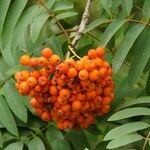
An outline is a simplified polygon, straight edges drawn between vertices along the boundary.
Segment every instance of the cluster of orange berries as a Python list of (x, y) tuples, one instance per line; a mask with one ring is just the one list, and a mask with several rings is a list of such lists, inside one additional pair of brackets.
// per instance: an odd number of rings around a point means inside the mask
[(104, 59), (104, 54), (105, 52), (103, 48), (91, 49), (86, 56), (84, 56), (81, 60), (67, 59), (61, 63), (61, 59), (57, 55), (53, 54), (52, 50), (48, 48), (42, 49), (42, 56), (37, 58), (32, 58), (27, 55), (23, 55), (20, 59), (20, 63), (23, 65), (33, 67), (33, 71), (21, 71), (16, 73), (15, 77), (17, 82), (16, 87), (21, 95), (28, 95), (32, 97), (31, 104), (37, 114), (45, 121), (50, 121), (52, 120), (56, 122), (59, 129), (74, 128), (87, 128), (89, 125), (94, 123), (97, 116), (101, 116), (110, 111), (110, 104), (114, 97), (114, 84), (112, 78), (112, 70), (109, 63)]

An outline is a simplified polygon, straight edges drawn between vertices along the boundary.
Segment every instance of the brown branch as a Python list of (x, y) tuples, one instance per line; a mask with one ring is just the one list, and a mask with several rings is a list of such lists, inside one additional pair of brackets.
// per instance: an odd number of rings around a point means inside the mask
[(83, 34), (84, 31), (89, 19), (89, 11), (92, 0), (87, 0), (87, 1), (84, 12), (83, 13), (81, 21), (77, 31), (70, 45), (68, 46), (69, 50), (66, 55), (66, 59), (68, 59), (70, 56), (70, 52), (71, 50), (71, 52), (74, 52), (73, 54), (75, 53), (74, 51), (74, 49), (78, 41)]
[(82, 35), (83, 32), (88, 22), (89, 16), (89, 11), (91, 3), (92, 0), (87, 0), (86, 6), (84, 12), (82, 16), (82, 19), (77, 32), (74, 38), (71, 43), (72, 47), (75, 47), (78, 41)]

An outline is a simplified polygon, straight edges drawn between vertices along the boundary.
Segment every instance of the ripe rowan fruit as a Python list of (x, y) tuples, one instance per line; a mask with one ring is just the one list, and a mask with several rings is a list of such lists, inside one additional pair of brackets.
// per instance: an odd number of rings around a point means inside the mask
[(84, 56), (79, 60), (75, 61), (73, 58), (66, 59), (62, 63), (58, 55), (54, 54), (50, 48), (44, 48), (41, 52), (41, 56), (37, 57), (30, 57), (25, 55), (20, 58), (20, 63), (27, 66), (31, 67), (30, 71), (20, 71), (15, 74), (16, 83), (15, 85), (17, 90), (23, 95), (27, 95), (32, 97), (31, 102), (30, 100), (31, 105), (34, 109), (35, 113), (45, 121), (50, 121), (52, 120), (56, 122), (59, 129), (75, 128), (76, 129), (82, 128), (86, 128), (95, 122), (96, 117), (104, 115), (110, 111), (110, 104), (114, 98), (114, 83), (112, 77), (112, 70), (110, 65), (104, 58), (105, 53), (104, 48), (98, 48), (89, 50), (88, 54)]
[(98, 57), (97, 52), (96, 50), (92, 49), (88, 51), (88, 56), (90, 59), (94, 59)]
[(48, 62), (46, 58), (44, 57), (39, 57), (37, 60), (37, 65), (42, 66), (47, 66), (48, 64)]
[(32, 76), (36, 78), (37, 79), (41, 76), (40, 71), (36, 70), (32, 70), (30, 73), (30, 76)]
[(34, 89), (36, 92), (41, 92), (42, 88), (38, 85), (36, 85)]
[(36, 114), (38, 114), (40, 117), (43, 113), (43, 109), (39, 108), (35, 108), (35, 110), (34, 110)]
[(61, 89), (59, 93), (60, 97), (64, 99), (68, 99), (70, 96), (70, 91), (67, 89)]
[(51, 56), (49, 60), (50, 64), (56, 66), (54, 65), (58, 65), (60, 63), (60, 59), (59, 56), (58, 56), (54, 54), (54, 55)]
[(67, 129), (66, 128), (68, 129), (73, 127), (73, 121), (72, 121), (68, 119), (69, 120), (64, 120), (63, 124), (63, 128)]
[(60, 64), (56, 67), (56, 71), (57, 70), (61, 73), (66, 73), (68, 71), (69, 67), (67, 63), (65, 62), (64, 62)]
[(84, 81), (88, 79), (89, 77), (89, 72), (85, 69), (84, 69), (80, 71), (78, 75), (79, 79), (83, 80)]
[(50, 86), (50, 90), (49, 91), (51, 95), (57, 95), (58, 93), (57, 87), (55, 86)]
[(31, 86), (31, 88), (36, 86), (37, 84), (37, 79), (34, 77), (30, 76), (27, 80), (27, 83), (30, 88)]
[(29, 65), (30, 57), (28, 55), (25, 55), (21, 56), (20, 60), (20, 64), (25, 65)]
[(66, 64), (67, 63), (69, 67), (74, 67), (75, 65), (75, 60), (74, 60), (70, 58), (70, 59), (65, 60)]
[(72, 110), (77, 111), (75, 110), (80, 110), (82, 105), (80, 101), (79, 100), (75, 100), (72, 104)]
[(30, 89), (28, 83), (26, 81), (22, 81), (24, 82), (20, 83), (19, 88), (19, 92), (22, 94), (27, 94), (28, 93)]
[(95, 70), (91, 71), (89, 77), (91, 81), (95, 81), (99, 79), (100, 74), (98, 70), (97, 69), (93, 69)]
[(93, 91), (86, 92), (88, 93), (86, 94), (88, 99), (94, 99), (96, 97), (96, 93), (95, 90), (91, 90)]
[(86, 95), (83, 93), (78, 93), (77, 95), (77, 99), (81, 101), (84, 101), (86, 99)]
[(30, 75), (28, 71), (25, 70), (20, 72), (19, 80), (24, 81), (26, 81), (28, 79), (29, 75)]
[(51, 119), (51, 114), (48, 112), (43, 112), (41, 116), (41, 118), (45, 121), (50, 121)]
[(95, 65), (97, 69), (100, 69), (102, 67), (103, 63), (102, 59), (98, 58), (97, 58), (93, 60)]
[(95, 65), (94, 61), (93, 60), (90, 60), (86, 61), (84, 68), (88, 71), (90, 71), (94, 70), (96, 66)]
[(107, 96), (108, 97), (103, 97), (102, 101), (102, 105), (109, 105), (111, 103), (112, 99), (111, 98)]
[(108, 113), (110, 110), (110, 106), (108, 105), (102, 105), (101, 108), (101, 112), (104, 113)]
[(33, 67), (37, 66), (37, 59), (35, 58), (30, 58), (29, 62), (29, 66)]
[(47, 84), (48, 80), (45, 76), (41, 76), (40, 78), (39, 76), (38, 83), (40, 86), (45, 86)]
[(100, 48), (96, 48), (96, 51), (99, 57), (101, 58), (105, 57), (104, 56), (105, 51), (104, 48), (98, 47)]
[(81, 60), (77, 60), (79, 61), (76, 61), (75, 66), (76, 70), (79, 71), (83, 69), (84, 67), (83, 62)]
[(44, 48), (42, 51), (42, 56), (46, 58), (48, 58), (52, 56), (53, 52), (50, 48)]
[(39, 107), (40, 104), (39, 103), (37, 100), (38, 99), (32, 98), (30, 102), (32, 107), (36, 108)]
[(75, 78), (77, 75), (77, 70), (74, 68), (69, 68), (68, 72), (67, 73), (67, 77), (71, 79), (71, 78)]

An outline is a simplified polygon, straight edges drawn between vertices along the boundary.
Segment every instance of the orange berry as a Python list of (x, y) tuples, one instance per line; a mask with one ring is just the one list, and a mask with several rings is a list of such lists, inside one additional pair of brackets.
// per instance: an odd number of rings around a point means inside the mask
[(102, 59), (98, 58), (97, 58), (93, 60), (95, 64), (95, 65), (99, 70), (101, 68), (103, 63)]
[(64, 121), (63, 120), (59, 120), (57, 123), (57, 128), (61, 130), (65, 129), (64, 128), (63, 123)]
[(95, 105), (100, 104), (101, 104), (102, 100), (101, 96), (96, 96), (94, 100), (94, 102), (97, 104)]
[(22, 94), (27, 94), (28, 93), (30, 89), (27, 83), (28, 82), (22, 81), (24, 82), (20, 83), (19, 88), (19, 92)]
[(47, 71), (49, 74), (54, 73), (55, 69), (55, 67), (54, 66), (49, 64), (47, 67)]
[(105, 89), (104, 87), (104, 91), (103, 94), (106, 95), (110, 95), (112, 92), (112, 88), (110, 87), (106, 87)]
[(60, 78), (57, 79), (57, 84), (60, 86), (64, 86), (66, 83), (64, 79)]
[(94, 61), (90, 60), (89, 60), (85, 62), (85, 64), (84, 68), (88, 71), (93, 71), (91, 70), (95, 69), (96, 66), (95, 65)]
[(59, 93), (60, 97), (64, 99), (68, 99), (70, 97), (70, 93), (69, 89), (61, 89)]
[(31, 88), (36, 86), (37, 84), (37, 79), (34, 77), (30, 76), (27, 80), (27, 83), (30, 88), (31, 86)]
[(96, 50), (92, 49), (88, 51), (88, 56), (90, 59), (94, 59), (98, 57), (97, 52)]
[(88, 99), (94, 99), (96, 97), (96, 93), (94, 89), (93, 91), (86, 92), (88, 93), (86, 94)]
[(34, 112), (35, 110), (35, 114), (36, 112), (40, 117), (43, 113), (43, 110), (40, 108), (35, 108)]
[(103, 88), (101, 87), (99, 87), (95, 89), (97, 95), (99, 95), (103, 94)]
[(65, 62), (67, 63), (69, 67), (74, 67), (75, 65), (75, 60), (71, 59), (67, 59)]
[(46, 58), (44, 57), (39, 57), (37, 60), (37, 62), (39, 66), (47, 66), (48, 64), (48, 62)]
[(103, 67), (108, 69), (110, 66), (110, 65), (106, 60), (105, 63), (104, 61), (102, 65)]
[(18, 82), (20, 78), (20, 76), (21, 73), (20, 72), (16, 72), (15, 74), (15, 78)]
[(89, 74), (87, 70), (85, 69), (84, 69), (80, 71), (78, 75), (79, 79), (83, 80), (87, 80), (89, 78)]
[(41, 76), (40, 78), (39, 76), (38, 83), (40, 86), (45, 86), (48, 82), (48, 80), (45, 76)]
[(37, 66), (37, 59), (35, 58), (30, 58), (29, 65), (29, 66), (33, 67)]
[(22, 71), (21, 70), (20, 75), (18, 79), (21, 81), (26, 81), (27, 80), (29, 76), (29, 72), (27, 71)]
[(100, 47), (96, 49), (96, 51), (99, 57), (102, 58), (104, 57), (105, 52), (104, 48)]
[(44, 68), (43, 67), (40, 71), (41, 76), (43, 76), (48, 77), (49, 75), (48, 71)]
[(32, 97), (33, 97), (37, 94), (36, 93), (33, 89), (31, 90), (30, 90), (28, 95)]
[(109, 105), (111, 103), (112, 99), (111, 98), (107, 96), (108, 97), (103, 97), (102, 101), (102, 105)]
[(91, 84), (89, 80), (81, 80), (80, 83), (82, 86), (82, 87), (86, 88)]
[(78, 93), (77, 95), (77, 99), (81, 101), (85, 100), (86, 99), (86, 95), (81, 93)]
[(71, 107), (69, 104), (64, 105), (62, 107), (62, 111), (65, 112), (65, 113), (70, 111)]
[(110, 106), (108, 105), (102, 105), (101, 108), (102, 113), (108, 113), (110, 110)]
[(34, 89), (36, 92), (41, 92), (41, 87), (38, 85), (36, 85)]
[(73, 127), (73, 121), (69, 120), (65, 120), (63, 123), (63, 125), (64, 129), (68, 129)]
[[(60, 104), (66, 104), (66, 99), (63, 98), (59, 96), (57, 99), (57, 102)], [(56, 103), (55, 102), (55, 104), (56, 104)]]
[(28, 55), (25, 55), (21, 56), (20, 60), (20, 64), (25, 65), (29, 65), (30, 57)]
[(54, 55), (51, 56), (49, 61), (51, 65), (58, 65), (60, 62), (60, 57), (59, 56), (54, 54)]
[(51, 116), (50, 112), (43, 112), (41, 116), (41, 118), (45, 121), (50, 121), (51, 120)]
[(72, 104), (72, 109), (75, 111), (80, 110), (82, 105), (80, 101), (79, 100), (75, 100)]
[(112, 76), (112, 69), (110, 67), (108, 70), (108, 75)]
[(74, 78), (77, 76), (77, 70), (74, 68), (69, 68), (68, 72), (67, 73), (68, 78), (71, 78), (69, 79)]
[(36, 78), (37, 80), (39, 78), (41, 74), (40, 73), (38, 70), (33, 70), (30, 72), (30, 76), (32, 76)]
[(59, 109), (57, 112), (57, 116), (60, 117), (64, 114), (63, 113), (62, 109)]
[(62, 62), (64, 63), (59, 64), (56, 69), (57, 70), (61, 73), (66, 73), (67, 72), (69, 68), (67, 63), (66, 62)]
[(48, 58), (52, 56), (53, 52), (50, 48), (44, 48), (42, 51), (42, 56), (46, 58)]
[(81, 109), (83, 113), (84, 112), (88, 111), (90, 107), (89, 102), (86, 101), (82, 107)]
[(83, 69), (84, 67), (83, 63), (81, 62), (83, 61), (78, 60), (77, 62), (76, 60), (75, 67), (78, 71), (79, 71)]
[(99, 71), (95, 69), (92, 71), (91, 71), (89, 76), (90, 80), (95, 81), (99, 79)]
[(51, 95), (57, 95), (58, 93), (57, 87), (55, 86), (51, 86), (49, 91)]
[(37, 100), (38, 99), (32, 98), (30, 102), (31, 106), (35, 108), (39, 107), (40, 104), (39, 103)]

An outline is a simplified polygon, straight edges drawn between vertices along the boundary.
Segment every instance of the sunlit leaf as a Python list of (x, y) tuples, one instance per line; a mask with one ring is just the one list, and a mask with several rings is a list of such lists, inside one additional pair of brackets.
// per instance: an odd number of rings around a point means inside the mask
[(105, 47), (113, 36), (118, 30), (125, 22), (125, 20), (121, 19), (117, 19), (114, 21), (109, 25), (107, 27), (103, 35), (102, 34), (102, 39), (101, 43), (100, 43), (102, 47)]
[(121, 110), (115, 113), (110, 117), (109, 117), (108, 121), (115, 121), (123, 119), (132, 117), (137, 116), (143, 116), (141, 115), (149, 116), (150, 114), (150, 108), (139, 107), (135, 107), (133, 108), (129, 108)]
[(143, 136), (142, 136), (138, 134), (128, 134), (130, 135), (125, 135), (121, 137), (115, 139), (108, 143), (110, 144), (107, 145), (107, 149), (112, 149), (116, 148), (129, 144), (143, 139)]
[(118, 70), (119, 70), (125, 59), (130, 49), (133, 45), (135, 41), (140, 34), (143, 30), (145, 26), (145, 25), (138, 24), (136, 25), (135, 25), (129, 29), (124, 38), (116, 53), (115, 54), (113, 61), (113, 70), (115, 74)]
[(120, 126), (116, 127), (107, 133), (104, 139), (104, 141), (105, 141), (118, 138), (127, 134), (133, 133), (133, 132), (145, 129), (149, 127), (150, 127), (150, 124), (144, 122), (138, 121), (140, 122), (133, 122), (124, 124)]
[(42, 141), (39, 137), (35, 136), (30, 142), (28, 145), (29, 150), (45, 150), (45, 147)]
[(7, 146), (4, 150), (22, 150), (23, 148), (23, 143), (19, 142), (14, 142), (16, 143), (12, 143)]

